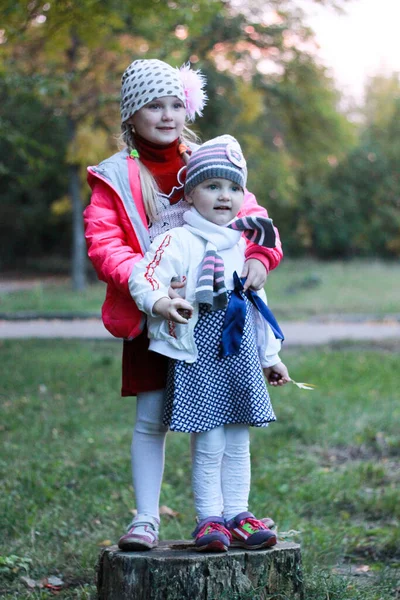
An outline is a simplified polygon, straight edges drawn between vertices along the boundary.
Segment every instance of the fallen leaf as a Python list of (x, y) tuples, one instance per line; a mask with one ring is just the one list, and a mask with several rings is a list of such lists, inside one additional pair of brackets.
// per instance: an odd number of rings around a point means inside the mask
[[(160, 505), (159, 510), (160, 515), (169, 516), (169, 517), (174, 518), (178, 517), (180, 513), (172, 509), (165, 505)], [(129, 510), (130, 514), (131, 514), (135, 517), (136, 517), (138, 513), (136, 508), (134, 508)]]
[(56, 576), (51, 576), (47, 578), (48, 582), (49, 583), (54, 586), (62, 586), (64, 585), (64, 581), (60, 578)]
[(179, 513), (177, 512), (165, 505), (161, 505), (159, 509), (160, 515), (163, 515), (171, 517), (171, 518), (175, 518), (179, 516)]
[(316, 386), (313, 384), (308, 383), (304, 382), (297, 382), (292, 379), (290, 381), (295, 385), (301, 389), (309, 390), (313, 390)]
[(112, 541), (108, 539), (106, 539), (102, 541), (97, 543), (98, 546), (103, 547), (108, 547), (112, 545)]
[(53, 592), (57, 592), (61, 591), (65, 584), (64, 584), (63, 580), (56, 576), (50, 576), (44, 579), (41, 582), (45, 588), (49, 589)]
[(27, 587), (33, 589), (37, 587), (43, 588), (41, 587), (43, 587), (42, 583), (31, 578), (26, 576), (22, 576), (20, 579)]
[(301, 531), (300, 531), (292, 529), (285, 532), (280, 532), (280, 537), (291, 537), (296, 536), (301, 534)]
[(359, 565), (355, 570), (356, 573), (365, 573), (370, 571), (370, 566), (366, 565)]

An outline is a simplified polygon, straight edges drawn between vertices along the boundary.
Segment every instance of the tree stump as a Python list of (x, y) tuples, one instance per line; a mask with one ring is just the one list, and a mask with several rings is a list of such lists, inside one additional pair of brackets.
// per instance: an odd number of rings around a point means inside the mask
[(276, 600), (304, 600), (302, 576), (300, 544), (281, 542), (269, 550), (248, 551), (230, 546), (229, 553), (200, 553), (195, 551), (193, 542), (181, 541), (163, 541), (157, 548), (147, 552), (122, 552), (115, 546), (102, 549), (97, 566), (97, 586), (99, 600), (264, 600), (276, 598)]

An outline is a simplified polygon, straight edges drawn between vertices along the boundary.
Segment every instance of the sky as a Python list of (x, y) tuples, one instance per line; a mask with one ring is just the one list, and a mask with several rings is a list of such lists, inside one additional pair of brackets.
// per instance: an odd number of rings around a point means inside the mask
[(320, 48), (318, 54), (325, 66), (329, 67), (338, 87), (348, 96), (352, 97), (357, 101), (362, 100), (364, 84), (368, 77), (379, 73), (389, 75), (394, 71), (400, 72), (400, 0), (350, 0), (345, 7), (346, 14), (338, 14), (331, 9), (314, 6), (308, 8), (308, 23), (316, 33), (316, 38)]

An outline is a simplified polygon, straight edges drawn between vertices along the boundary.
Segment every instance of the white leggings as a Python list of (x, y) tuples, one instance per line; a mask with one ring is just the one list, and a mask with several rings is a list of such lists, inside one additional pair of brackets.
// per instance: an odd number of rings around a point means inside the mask
[(159, 519), (159, 500), (164, 467), (165, 441), (168, 428), (162, 424), (165, 389), (155, 391), (138, 393), (137, 398), (136, 418), (131, 447), (131, 456), (132, 474), (138, 514), (146, 514)]
[[(250, 467), (249, 430), (248, 425), (238, 425), (224, 425), (206, 432), (192, 434), (192, 485), (197, 516), (200, 520), (206, 517), (223, 515), (227, 520), (247, 510), (250, 485)], [(164, 404), (164, 389), (155, 391), (139, 393), (137, 397), (136, 419), (131, 448), (132, 473), (138, 514), (146, 514), (159, 519), (159, 499), (164, 467), (165, 439), (168, 428), (162, 424)]]
[(234, 424), (221, 426), (206, 432), (192, 434), (192, 485), (197, 516), (200, 520), (210, 516), (224, 516), (227, 520), (248, 509), (248, 502), (250, 487), (250, 451), (249, 426), (242, 424)]

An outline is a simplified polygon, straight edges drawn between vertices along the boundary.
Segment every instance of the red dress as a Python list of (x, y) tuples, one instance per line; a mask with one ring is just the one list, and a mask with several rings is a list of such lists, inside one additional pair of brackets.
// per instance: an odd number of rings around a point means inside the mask
[[(131, 396), (141, 392), (163, 389), (166, 385), (167, 367), (168, 358), (160, 354), (148, 351), (149, 341), (147, 335), (147, 328), (136, 338), (130, 341), (124, 340), (123, 347), (122, 370), (122, 396)], [(169, 195), (174, 186), (178, 186), (177, 175), (178, 171), (184, 166), (184, 162), (179, 153), (177, 141), (167, 146), (158, 146), (147, 141), (142, 138), (136, 138), (136, 146), (141, 160), (154, 176), (161, 191), (165, 194)], [(183, 193), (170, 199), (170, 204), (174, 204), (182, 198)]]

